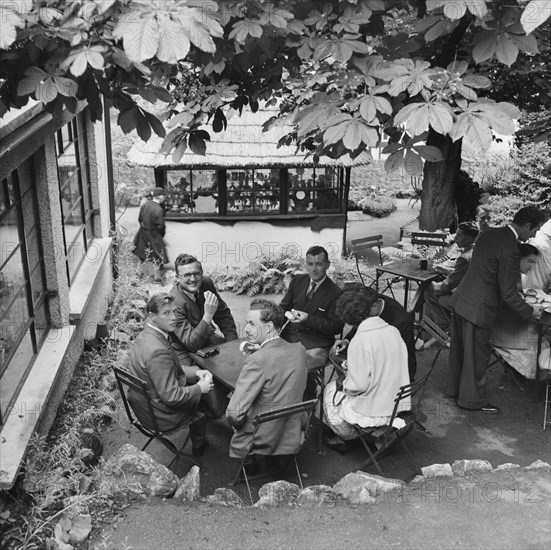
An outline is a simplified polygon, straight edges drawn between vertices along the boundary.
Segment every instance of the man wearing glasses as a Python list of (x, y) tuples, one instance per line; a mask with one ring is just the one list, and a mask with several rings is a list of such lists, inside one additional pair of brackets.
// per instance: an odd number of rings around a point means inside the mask
[[(175, 268), (177, 280), (170, 292), (176, 302), (176, 327), (174, 331), (173, 345), (182, 365), (191, 365), (191, 360), (189, 352), (194, 352), (205, 346), (238, 339), (236, 326), (230, 310), (218, 293), (211, 279), (203, 275), (202, 265), (194, 256), (187, 254), (180, 254), (175, 261)], [(224, 413), (223, 398), (220, 394), (220, 388), (216, 387), (218, 391), (210, 392), (207, 401), (211, 410), (207, 411), (207, 415), (217, 418)], [(216, 334), (216, 326), (222, 334), (224, 338)]]

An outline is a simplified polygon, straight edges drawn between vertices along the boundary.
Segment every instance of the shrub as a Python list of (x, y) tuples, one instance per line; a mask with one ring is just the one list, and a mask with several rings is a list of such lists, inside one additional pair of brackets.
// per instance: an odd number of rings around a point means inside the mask
[(396, 200), (390, 196), (382, 195), (384, 196), (370, 196), (363, 199), (357, 203), (361, 206), (364, 213), (380, 218), (388, 215), (397, 209)]

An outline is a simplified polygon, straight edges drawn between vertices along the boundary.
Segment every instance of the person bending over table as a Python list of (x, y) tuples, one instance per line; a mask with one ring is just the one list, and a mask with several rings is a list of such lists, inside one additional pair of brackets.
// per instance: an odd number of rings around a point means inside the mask
[[(500, 358), (526, 378), (534, 380), (536, 371), (536, 359), (538, 343), (537, 338), (537, 327), (535, 323), (522, 319), (508, 308), (502, 306), (491, 334), (491, 342)], [(520, 261), (520, 273), (528, 276), (536, 264), (539, 256), (538, 248), (530, 244), (523, 243), (519, 245)], [(524, 292), (519, 284), (518, 290), (523, 300), (535, 302), (536, 298)], [(545, 334), (542, 340), (541, 352), (545, 352), (549, 347), (549, 335)], [(544, 296), (543, 291), (540, 290), (540, 296)]]
[[(238, 338), (236, 326), (230, 309), (218, 293), (211, 279), (203, 275), (203, 269), (201, 264), (194, 256), (187, 254), (180, 254), (175, 261), (175, 267), (177, 279), (170, 292), (175, 299), (176, 309), (176, 325), (172, 339), (173, 345), (182, 365), (193, 365), (189, 352), (194, 352), (207, 345), (215, 345), (224, 341), (232, 341)], [(209, 418), (220, 418), (224, 413), (227, 400), (225, 396), (226, 390), (221, 384), (215, 381), (215, 390), (205, 399), (206, 413)], [(217, 325), (224, 338), (215, 333)]]
[[(397, 328), (390, 325), (378, 316), (379, 308), (377, 294), (371, 289), (363, 287), (344, 291), (337, 300), (336, 311), (341, 320), (358, 328), (348, 347), (348, 358), (344, 364), (345, 376), (341, 388), (336, 379), (326, 386), (324, 404), (325, 419), (335, 436), (324, 441), (327, 446), (341, 453), (348, 451), (347, 441), (358, 438), (353, 425), (364, 427), (386, 426), (390, 419), (394, 405), (394, 400), (400, 387), (409, 383), (407, 352), (406, 346)], [(403, 420), (398, 418), (394, 425), (398, 428), (403, 427)], [(406, 411), (411, 406), (411, 402), (405, 402)]]
[(486, 373), (492, 349), (490, 341), (491, 331), (498, 317), (499, 308), (504, 305), (526, 320), (532, 316), (539, 320), (542, 310), (528, 305), (522, 298), (518, 288), (520, 280), (520, 259), (517, 241), (525, 241), (534, 236), (546, 219), (546, 213), (532, 206), (519, 209), (510, 225), (490, 228), (481, 233), (477, 239), (467, 273), (454, 293), (450, 302), (452, 309), (451, 340), (447, 386), (447, 395), (456, 398), (458, 407), (470, 410), (479, 410), (488, 414), (499, 414), (501, 410), (486, 400)]
[[(307, 350), (310, 368), (322, 367), (326, 364), (329, 357), (329, 351), (335, 340), (335, 336), (343, 331), (343, 323), (335, 316), (335, 303), (341, 292), (340, 288), (326, 275), (330, 264), (326, 249), (320, 246), (313, 246), (306, 252), (306, 274), (297, 275), (292, 279), (288, 289), (280, 304), (290, 322), (282, 333), (282, 338), (290, 342), (301, 342)], [(315, 374), (311, 373), (308, 378), (306, 396), (316, 397)]]
[(424, 313), (444, 331), (448, 332), (450, 327), (451, 317), (451, 310), (449, 303), (453, 293), (467, 272), (472, 255), (475, 241), (479, 233), (478, 228), (468, 222), (459, 224), (455, 240), (457, 245), (461, 250), (461, 255), (456, 259), (453, 270), (443, 281), (430, 283), (425, 290), (424, 295)]
[[(129, 370), (133, 375), (146, 382), (151, 395), (156, 420), (160, 431), (169, 431), (196, 414), (202, 397), (213, 389), (212, 375), (207, 371), (182, 367), (169, 340), (170, 333), (175, 329), (176, 319), (174, 298), (169, 293), (158, 293), (151, 296), (147, 305), (147, 322), (143, 330), (135, 340), (130, 352)], [(201, 414), (199, 419), (190, 426), (193, 456), (202, 456), (208, 446), (206, 438), (206, 418)], [(149, 414), (148, 405), (143, 396), (130, 389), (128, 395), (129, 402), (139, 421), (149, 428), (154, 429), (147, 421)]]
[[(378, 316), (388, 324), (397, 328), (406, 346), (408, 354), (408, 369), (410, 380), (413, 381), (416, 373), (416, 355), (413, 317), (399, 302), (388, 296), (377, 294), (375, 303), (378, 310)], [(345, 339), (337, 340), (329, 352), (329, 357), (333, 364), (340, 370), (340, 366), (347, 356), (347, 349), (351, 340), (356, 333), (357, 327), (353, 327), (347, 335)], [(365, 288), (359, 283), (350, 289), (357, 288)], [(371, 292), (376, 293), (371, 289), (367, 289)]]
[(307, 355), (304, 346), (298, 343), (290, 343), (280, 338), (278, 334), (286, 319), (283, 310), (272, 301), (261, 299), (256, 299), (251, 302), (246, 321), (245, 334), (248, 341), (259, 349), (247, 356), (226, 411), (227, 420), (234, 430), (229, 453), (231, 457), (241, 458), (251, 451), (255, 454), (264, 456), (279, 455), (289, 455), (298, 452), (303, 442), (303, 420), (297, 416), (261, 425), (256, 433), (254, 444), (252, 449), (253, 420), (257, 414), (292, 404), (300, 403), (306, 386), (307, 370), (306, 363)]
[(526, 275), (523, 279), (523, 288), (540, 289), (547, 293), (551, 290), (551, 220), (548, 220), (536, 234), (534, 238), (528, 242), (537, 248), (539, 252), (536, 263)]

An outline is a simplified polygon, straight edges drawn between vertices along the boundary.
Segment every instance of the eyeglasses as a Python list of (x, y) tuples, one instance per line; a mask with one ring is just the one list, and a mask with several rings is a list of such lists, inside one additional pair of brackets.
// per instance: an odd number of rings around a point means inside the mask
[(192, 278), (198, 279), (202, 277), (204, 273), (200, 272), (193, 272), (191, 273), (187, 273), (179, 275), (179, 279), (180, 278), (188, 280)]

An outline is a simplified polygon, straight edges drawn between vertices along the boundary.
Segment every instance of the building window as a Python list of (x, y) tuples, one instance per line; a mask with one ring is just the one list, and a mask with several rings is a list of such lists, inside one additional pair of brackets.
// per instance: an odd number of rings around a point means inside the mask
[(227, 211), (228, 215), (234, 214), (253, 213), (259, 214), (266, 213), (280, 213), (280, 187), (279, 185), (280, 173), (279, 169), (239, 169), (239, 170), (227, 170)]
[(93, 227), (93, 218), (86, 124), (84, 116), (80, 114), (59, 130), (56, 135), (56, 152), (58, 168), (58, 175), (63, 223), (66, 262), (69, 285), (73, 282), (78, 269), (86, 254), (88, 247), (94, 236)]
[(167, 172), (166, 189), (167, 193), (165, 206), (167, 210), (167, 213), (191, 215), (195, 214), (202, 215), (217, 215), (219, 211), (219, 204), (217, 171), (213, 170), (176, 170)]
[(49, 315), (47, 301), (43, 254), (39, 237), (40, 233), (36, 194), (34, 186), (35, 178), (33, 159), (29, 158), (1, 182), (0, 199), (0, 241), (1, 247), (0, 272), (0, 423), (3, 423), (29, 371), (49, 328)]
[(338, 211), (341, 203), (339, 179), (337, 171), (333, 167), (315, 168), (306, 168), (298, 167), (289, 169), (289, 212)]

